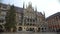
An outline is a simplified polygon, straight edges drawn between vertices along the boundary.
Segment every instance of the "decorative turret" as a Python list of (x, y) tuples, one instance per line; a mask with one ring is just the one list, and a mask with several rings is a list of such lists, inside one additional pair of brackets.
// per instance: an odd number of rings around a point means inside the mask
[(44, 15), (43, 13), (44, 17), (44, 21), (45, 19), (45, 12), (43, 10)]
[(32, 8), (32, 4), (33, 3), (29, 2), (28, 8)]
[(32, 4), (33, 3), (29, 2), (29, 6), (28, 7), (32, 8)]
[(37, 12), (37, 7), (35, 7), (35, 11)]
[(43, 10), (43, 15), (45, 19), (45, 12)]
[(25, 7), (25, 2), (23, 2), (23, 10)]
[(35, 11), (36, 17), (37, 19), (37, 7), (35, 7)]

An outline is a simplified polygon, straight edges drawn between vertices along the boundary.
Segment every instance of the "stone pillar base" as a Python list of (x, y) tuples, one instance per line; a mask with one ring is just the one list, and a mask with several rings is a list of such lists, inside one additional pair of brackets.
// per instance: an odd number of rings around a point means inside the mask
[(24, 27), (22, 27), (22, 31), (26, 31), (26, 28)]

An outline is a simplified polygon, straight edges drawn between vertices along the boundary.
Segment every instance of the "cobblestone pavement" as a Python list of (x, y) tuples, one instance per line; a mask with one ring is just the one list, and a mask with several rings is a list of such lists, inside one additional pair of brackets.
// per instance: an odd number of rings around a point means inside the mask
[(51, 32), (47, 33), (49, 32), (43, 33), (32, 33), (34, 32), (27, 33), (23, 32), (25, 33), (21, 32), (16, 32), (14, 33), (0, 33), (1, 34), (56, 34), (58, 33)]

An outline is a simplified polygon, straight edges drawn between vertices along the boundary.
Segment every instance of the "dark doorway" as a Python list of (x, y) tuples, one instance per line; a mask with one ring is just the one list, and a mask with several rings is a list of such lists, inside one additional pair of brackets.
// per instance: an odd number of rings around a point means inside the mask
[(4, 31), (2, 25), (0, 25), (0, 32), (3, 32)]
[(22, 31), (22, 27), (18, 27), (20, 28), (17, 30)]
[(60, 34), (60, 29), (58, 29), (57, 32), (57, 34)]
[(60, 32), (60, 29), (58, 29), (57, 32)]
[(34, 28), (28, 28), (27, 31), (33, 31), (34, 33)]
[(30, 28), (30, 31), (34, 31), (34, 28)]
[(40, 32), (40, 28), (38, 28), (38, 32)]

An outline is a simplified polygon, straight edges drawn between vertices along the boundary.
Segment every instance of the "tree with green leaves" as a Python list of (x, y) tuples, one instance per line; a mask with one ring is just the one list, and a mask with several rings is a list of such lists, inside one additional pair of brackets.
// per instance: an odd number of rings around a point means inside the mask
[(8, 11), (6, 17), (6, 21), (5, 28), (7, 28), (7, 30), (11, 31), (9, 32), (13, 32), (13, 31), (16, 27), (16, 11), (14, 7), (14, 5), (12, 5)]

